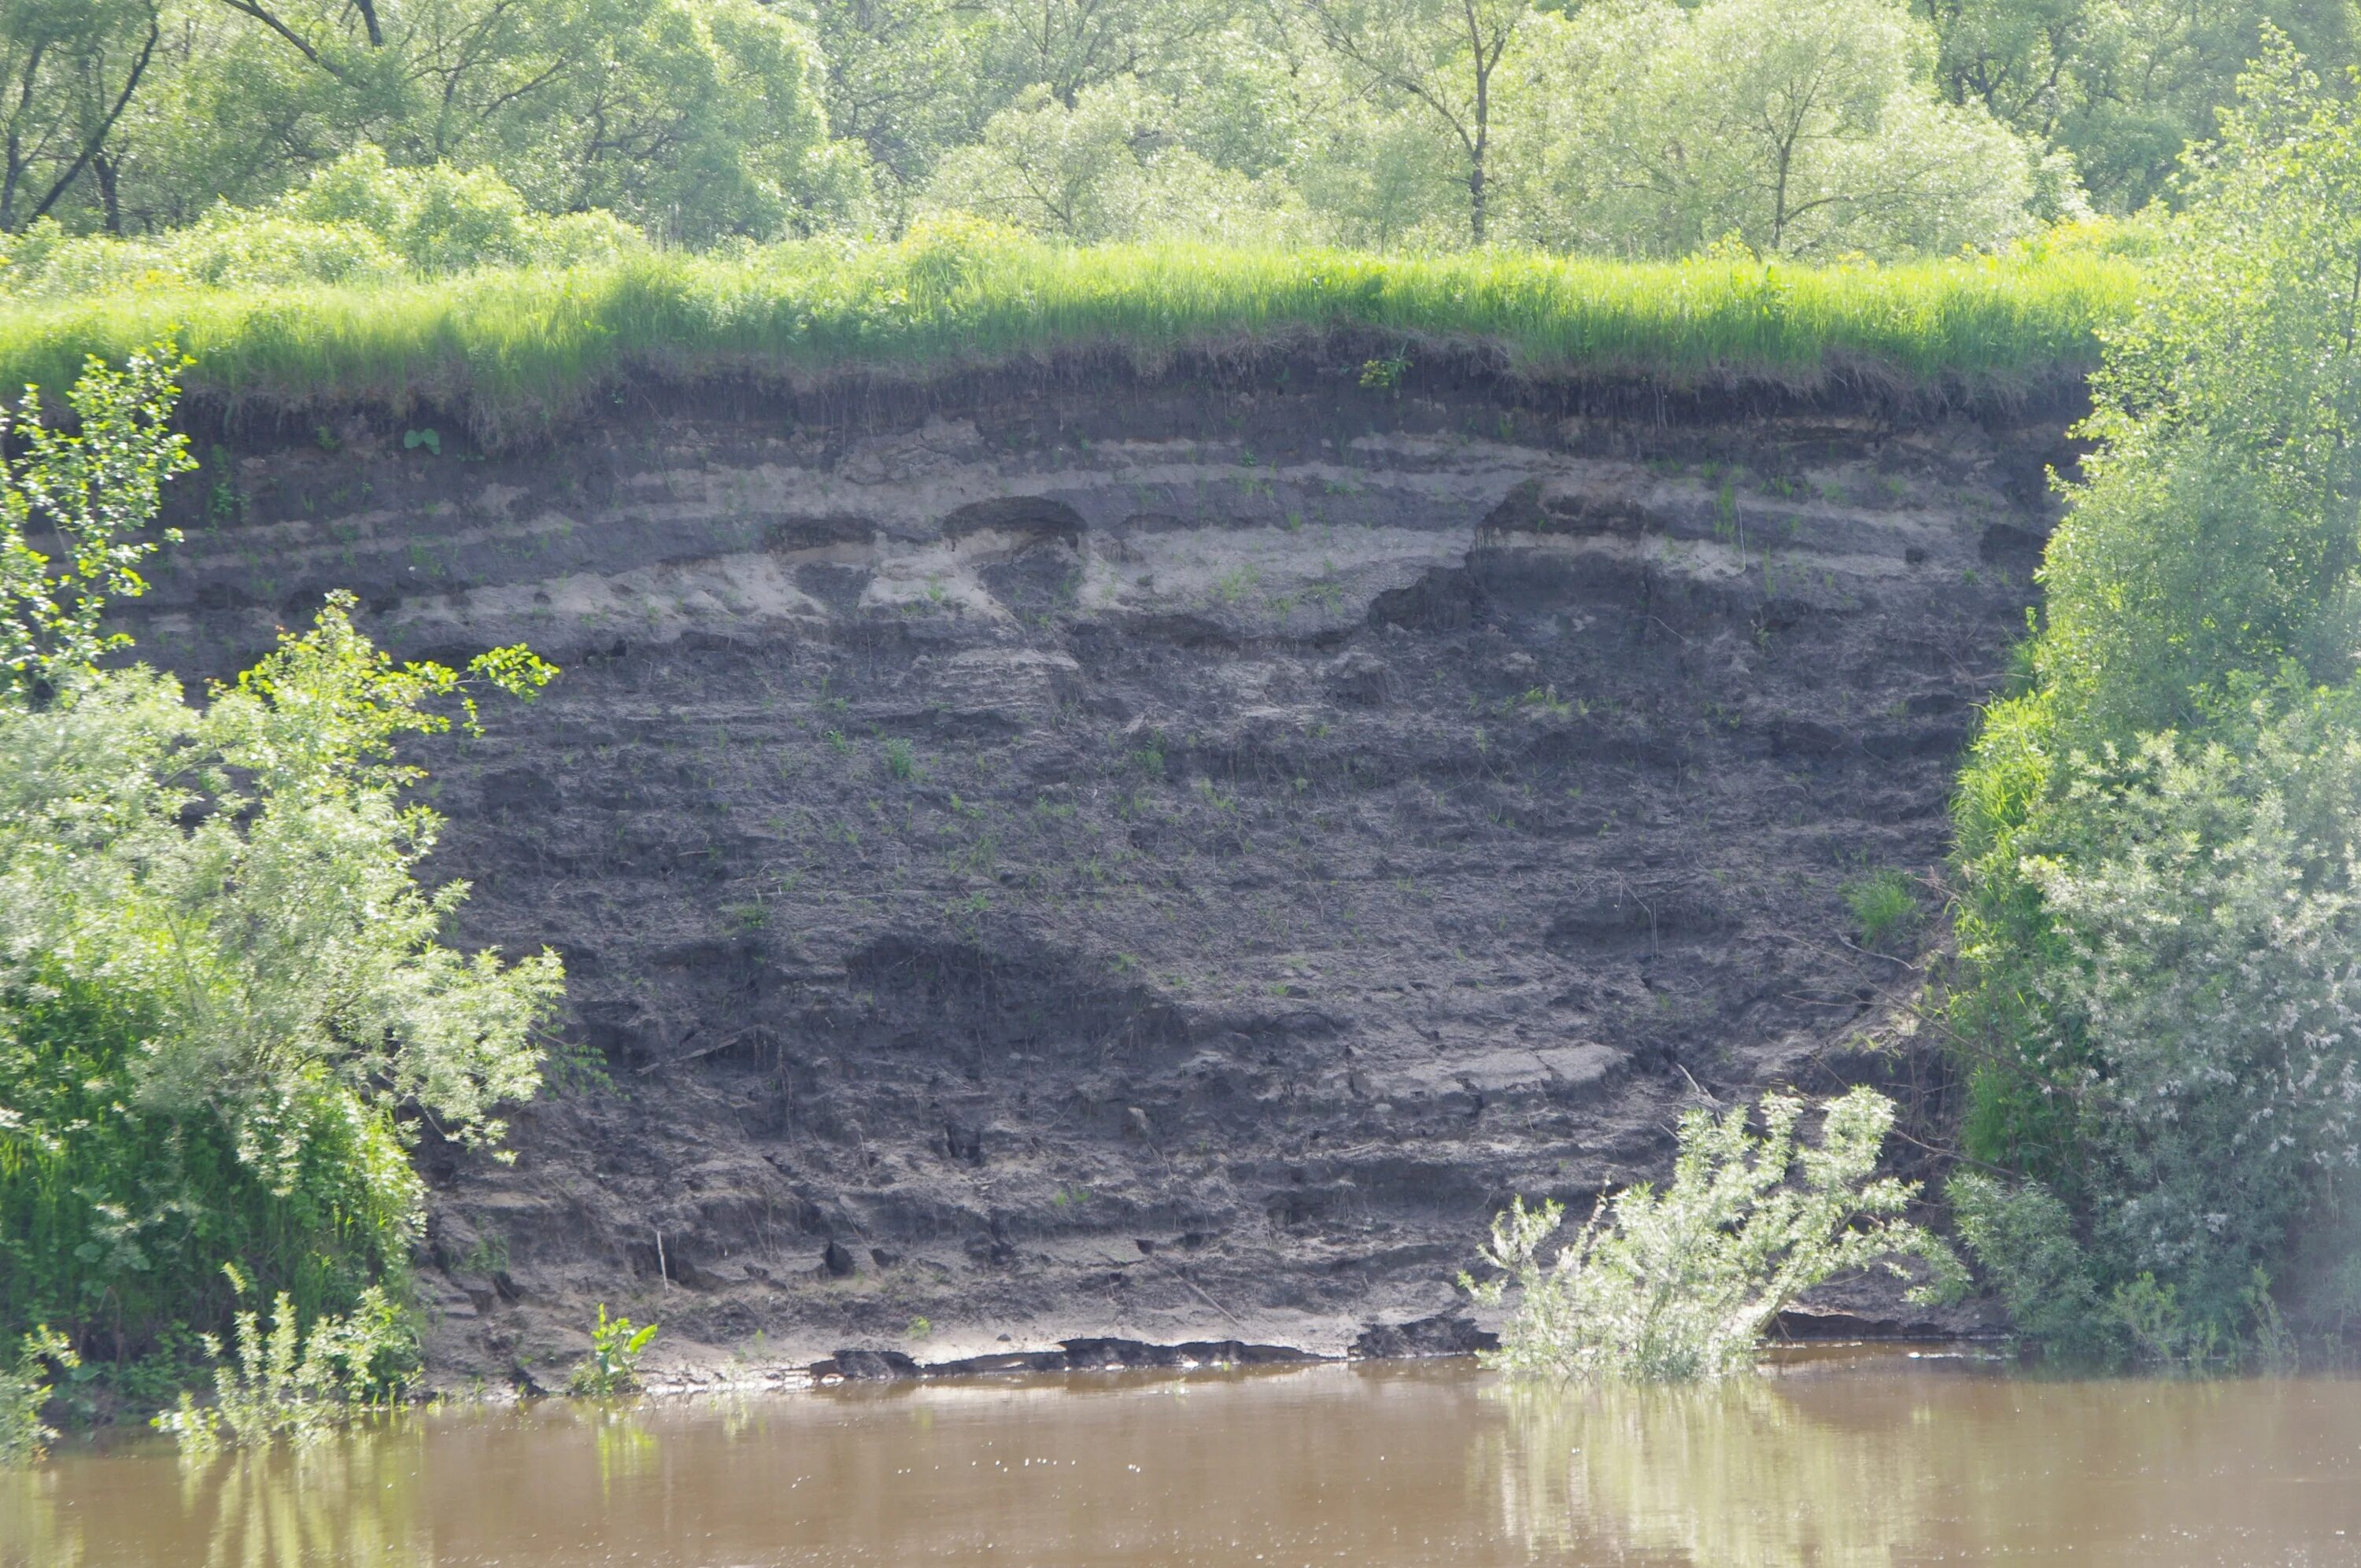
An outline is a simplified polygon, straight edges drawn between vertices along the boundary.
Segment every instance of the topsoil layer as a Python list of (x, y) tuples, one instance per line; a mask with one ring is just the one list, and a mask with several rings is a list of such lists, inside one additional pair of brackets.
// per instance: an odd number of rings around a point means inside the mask
[(474, 883), (457, 940), (564, 953), (570, 981), (562, 1034), (594, 1069), (513, 1117), (512, 1166), (424, 1144), (433, 1199), (421, 1267), (438, 1381), (555, 1382), (598, 1303), (664, 1324), (657, 1358), (685, 1369), (800, 1365), (850, 1346), (930, 1361), (1079, 1342), (1257, 1342), (1323, 1353), (1463, 1344), (1464, 1330), (1381, 1331), (1450, 1311), (1488, 1213), (1517, 1193), (1586, 1205), (1601, 1188), (1664, 1172), (1679, 1111), (1779, 1086), (1881, 1082), (1938, 1126), (1943, 1083), (1926, 1051), (1882, 1049), (1918, 948), (1861, 948), (1841, 888), (1872, 870), (1939, 871), (1949, 777), (2029, 602), (2070, 407), (1950, 409), (1878, 396), (1616, 398), (1493, 379), (1366, 389), (1348, 353), (1210, 374), (1011, 377), (730, 398), (645, 385), (539, 452), (486, 456), (370, 416), (213, 452), (137, 627), (146, 657), (198, 674), (235, 669), (339, 586), (360, 593), (366, 627), (405, 654), (451, 657), (523, 640), (566, 668), (539, 704), (495, 706), (487, 738), (433, 747), (431, 800), (450, 820), (433, 868)]

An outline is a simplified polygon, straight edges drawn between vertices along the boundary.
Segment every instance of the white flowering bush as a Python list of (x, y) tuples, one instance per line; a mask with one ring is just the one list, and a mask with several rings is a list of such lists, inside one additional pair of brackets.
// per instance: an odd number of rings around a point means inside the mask
[(1717, 1378), (1750, 1365), (1774, 1316), (1802, 1293), (1839, 1275), (1881, 1266), (1904, 1274), (1903, 1258), (1919, 1259), (1929, 1277), (1913, 1289), (1918, 1298), (1946, 1293), (1960, 1280), (1959, 1263), (1939, 1241), (1902, 1218), (1916, 1186), (1872, 1174), (1895, 1111), (1890, 1100), (1859, 1087), (1827, 1105), (1817, 1146), (1796, 1135), (1806, 1102), (1774, 1093), (1761, 1101), (1762, 1132), (1750, 1129), (1752, 1108), (1741, 1105), (1718, 1117), (1699, 1108), (1683, 1117), (1673, 1179), (1662, 1190), (1642, 1182), (1603, 1199), (1589, 1220), (1544, 1263), (1541, 1250), (1560, 1227), (1563, 1207), (1552, 1201), (1529, 1209), (1520, 1198), (1495, 1221), (1484, 1257), (1499, 1277), (1480, 1283), (1463, 1274), (1461, 1283), (1484, 1305), (1500, 1306), (1512, 1289), (1518, 1299), (1490, 1363), (1515, 1376), (1681, 1382)]
[(2048, 843), (2022, 859), (2019, 872), (2039, 894), (2055, 945), (2037, 980), (2043, 1031), (2026, 1054), (2072, 1125), (2083, 1157), (2063, 1182), (2089, 1220), (2079, 1238), (2059, 1219), (2029, 1229), (1988, 1182), (1959, 1185), (1971, 1245), (2013, 1291), (2037, 1275), (2059, 1282), (2027, 1296), (2093, 1295), (2086, 1276), (2125, 1288), (2144, 1276), (2171, 1293), (2172, 1310), (2235, 1339), (2255, 1309), (2255, 1271), (2271, 1266), (2291, 1225), (2361, 1160), (2361, 698), (2285, 686), (2255, 694), (2206, 740), (2169, 731), (2067, 762), (2064, 795), (2046, 822)]

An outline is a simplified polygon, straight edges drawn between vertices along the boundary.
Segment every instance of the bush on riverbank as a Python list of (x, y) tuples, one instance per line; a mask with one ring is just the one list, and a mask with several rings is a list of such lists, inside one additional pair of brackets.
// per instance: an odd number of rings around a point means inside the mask
[(2029, 1334), (2065, 1350), (2212, 1360), (2275, 1332), (2277, 1308), (2257, 1280), (2287, 1274), (2291, 1238), (2343, 1189), (2361, 1150), (2361, 696), (2353, 669), (2361, 620), (2361, 112), (2321, 85), (2282, 43), (2248, 75), (2219, 142), (2189, 159), (2190, 206), (2151, 269), (2152, 291), (2109, 341), (2088, 431), (2102, 441), (2046, 557), (2047, 611), (2032, 647), (2033, 689), (1990, 710), (1956, 797), (1965, 985), (1953, 1014), (1972, 1079), (1968, 1151), (2015, 1176), (1954, 1184), (1965, 1236)]
[(1777, 1093), (1763, 1098), (1760, 1135), (1748, 1129), (1753, 1108), (1741, 1104), (1719, 1116), (1695, 1107), (1682, 1117), (1673, 1179), (1665, 1188), (1636, 1183), (1603, 1200), (1591, 1219), (1543, 1265), (1539, 1249), (1558, 1228), (1563, 1209), (1553, 1201), (1529, 1211), (1521, 1199), (1496, 1219), (1485, 1258), (1502, 1277), (1480, 1284), (1463, 1275), (1460, 1282), (1480, 1304), (1499, 1306), (1511, 1288), (1518, 1297), (1492, 1362), (1516, 1376), (1682, 1382), (1715, 1379), (1751, 1365), (1773, 1318), (1805, 1292), (1837, 1276), (1916, 1257), (1932, 1273), (1913, 1297), (1945, 1292), (1959, 1281), (1959, 1263), (1940, 1242), (1900, 1217), (1916, 1193), (1916, 1186), (1873, 1174), (1895, 1111), (1890, 1100), (1861, 1087), (1827, 1104), (1817, 1146), (1798, 1139), (1804, 1101)]
[[(161, 482), (184, 463), (169, 422), (178, 356), (150, 353), (118, 372), (93, 364), (75, 388), (72, 432), (44, 423), (28, 398), (0, 483), (0, 1342), (45, 1322), (110, 1362), (190, 1350), (194, 1334), (227, 1327), (226, 1262), (308, 1319), (353, 1307), (374, 1284), (399, 1281), (420, 1208), (404, 1118), (429, 1113), (446, 1137), (497, 1143), (500, 1102), (529, 1096), (539, 1084), (537, 1029), (563, 983), (557, 958), (546, 952), (512, 964), (444, 948), (436, 936), (467, 884), (427, 893), (414, 880), (439, 821), (407, 795), (421, 775), (393, 757), (398, 740), (474, 718), (472, 688), (493, 684), (527, 696), (555, 673), (518, 649), (484, 655), (465, 674), (432, 664), (397, 665), (354, 630), (342, 598), (253, 669), (192, 706), (176, 680), (140, 668), (99, 670), (107, 599), (136, 592)], [(68, 546), (54, 562), (32, 543), (54, 533)]]

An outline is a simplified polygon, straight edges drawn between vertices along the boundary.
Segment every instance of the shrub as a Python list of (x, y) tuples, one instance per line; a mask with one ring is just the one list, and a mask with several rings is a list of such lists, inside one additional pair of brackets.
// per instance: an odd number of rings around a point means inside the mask
[(33, 1462), (44, 1456), (47, 1442), (56, 1436), (39, 1419), (50, 1391), (47, 1363), (69, 1369), (79, 1367), (80, 1358), (64, 1338), (44, 1325), (20, 1337), (18, 1358), (13, 1366), (0, 1368), (0, 1467)]
[(0, 298), (71, 302), (110, 291), (199, 288), (238, 291), (307, 285), (372, 288), (488, 268), (609, 266), (649, 248), (641, 232), (603, 209), (544, 216), (530, 213), (519, 192), (495, 172), (438, 164), (414, 169), (390, 168), (379, 148), (368, 144), (316, 170), (308, 182), (272, 207), (254, 211), (220, 203), (187, 227), (134, 240), (98, 235), (69, 237), (50, 219), (31, 226), (0, 258)]
[(1719, 1377), (1748, 1365), (1773, 1318), (1799, 1295), (1836, 1275), (1883, 1265), (1900, 1274), (1899, 1257), (1915, 1256), (1933, 1271), (1917, 1297), (1948, 1290), (1959, 1280), (1958, 1263), (1939, 1242), (1900, 1216), (1916, 1188), (1872, 1175), (1894, 1113), (1892, 1102), (1864, 1087), (1828, 1102), (1817, 1147), (1799, 1143), (1795, 1130), (1806, 1102), (1790, 1095), (1766, 1094), (1761, 1104), (1763, 1132), (1749, 1131), (1749, 1106), (1718, 1116), (1696, 1108), (1683, 1116), (1673, 1180), (1664, 1190), (1639, 1183), (1601, 1201), (1590, 1220), (1544, 1265), (1539, 1249), (1559, 1227), (1563, 1207), (1552, 1201), (1529, 1210), (1520, 1198), (1495, 1221), (1484, 1257), (1502, 1277), (1480, 1285), (1463, 1274), (1460, 1283), (1484, 1305), (1499, 1305), (1512, 1287), (1520, 1298), (1490, 1363), (1516, 1376), (1681, 1382)]
[[(2055, 1105), (2056, 1131), (2018, 1146), (2019, 1159), (2058, 1196), (2038, 1200), (2031, 1188), (2006, 1201), (1970, 1182), (1971, 1248), (2004, 1280), (2021, 1327), (2061, 1345), (2078, 1337), (2059, 1314), (2103, 1300), (2145, 1274), (2169, 1288), (2180, 1312), (2232, 1334), (2252, 1317), (2251, 1281), (2310, 1206), (2361, 1158), (2361, 691), (2310, 692), (2296, 681), (2253, 693), (2245, 715), (2204, 740), (2166, 732), (2063, 763), (2063, 795), (2014, 840), (2017, 873), (2039, 902), (2045, 943), (2028, 971), (2034, 1009), (2007, 1044), (2006, 1069), (2036, 1075)], [(2065, 1268), (2070, 1243), (2081, 1265)]]
[[(222, 1445), (265, 1447), (282, 1438), (299, 1445), (315, 1441), (358, 1409), (389, 1403), (401, 1394), (417, 1361), (415, 1330), (382, 1290), (373, 1286), (362, 1291), (350, 1315), (323, 1314), (299, 1333), (297, 1308), (285, 1291), (275, 1298), (268, 1328), (252, 1310), (235, 1316), (236, 1360), (224, 1363), (218, 1338), (203, 1335), (206, 1351), (215, 1362), (213, 1404), (202, 1407), (185, 1391), (176, 1409), (157, 1416), (152, 1424), (176, 1437), (185, 1453), (206, 1453)], [(246, 1282), (233, 1265), (224, 1267), (234, 1287), (243, 1293)]]
[(416, 1103), (463, 1141), (497, 1142), (499, 1102), (529, 1097), (539, 1082), (534, 1030), (561, 987), (558, 961), (547, 953), (506, 967), (489, 953), (463, 958), (435, 939), (467, 887), (420, 890), (412, 869), (434, 844), (436, 819), (401, 796), (419, 775), (390, 758), (395, 739), (450, 723), (430, 705), (466, 695), (455, 671), (392, 663), (354, 630), (341, 600), (201, 710), (187, 706), (175, 683), (137, 670), (75, 681), (45, 708), (0, 704), (0, 1077), (16, 1114), (0, 1127), (0, 1325), (44, 1319), (135, 1353), (179, 1312), (195, 1328), (226, 1304), (206, 1282), (225, 1258), (245, 1256), (269, 1288), (295, 1290), (306, 1312), (342, 1303), (404, 1255), (419, 1198), (394, 1119), (397, 1105)]
[[(179, 391), (174, 377), (184, 363), (169, 339), (128, 356), (120, 371), (89, 360), (65, 399), (73, 426), (66, 430), (46, 417), (38, 389), (27, 387), (14, 411), (0, 406), (0, 704), (25, 703), (91, 673), (98, 657), (127, 645), (128, 637), (101, 631), (108, 601), (145, 592), (137, 566), (177, 532), (140, 536), (160, 506), (161, 488), (172, 476), (193, 469), (183, 437), (167, 428)], [(67, 548), (68, 560), (58, 565), (30, 543), (35, 534), (50, 534)]]
[[(475, 689), (490, 685), (528, 696), (555, 673), (521, 649), (494, 651), (461, 673), (433, 664), (396, 664), (353, 629), (346, 595), (200, 708), (167, 676), (93, 666), (120, 641), (101, 628), (107, 598), (135, 593), (161, 482), (186, 459), (168, 429), (174, 356), (164, 352), (114, 371), (93, 365), (70, 396), (79, 426), (68, 433), (43, 424), (29, 395), (0, 483), (0, 1332), (53, 1322), (82, 1351), (104, 1343), (119, 1361), (222, 1321), (235, 1303), (216, 1282), (231, 1259), (284, 1299), (281, 1325), (362, 1306), (375, 1283), (398, 1284), (419, 1209), (399, 1115), (423, 1112), (462, 1142), (497, 1143), (500, 1103), (534, 1092), (542, 1053), (533, 1036), (563, 983), (556, 957), (462, 956), (437, 940), (467, 885), (422, 890), (413, 874), (439, 824), (408, 795), (422, 775), (394, 758), (398, 740), (475, 721)], [(71, 558), (55, 564), (27, 543), (51, 533), (68, 542)]]

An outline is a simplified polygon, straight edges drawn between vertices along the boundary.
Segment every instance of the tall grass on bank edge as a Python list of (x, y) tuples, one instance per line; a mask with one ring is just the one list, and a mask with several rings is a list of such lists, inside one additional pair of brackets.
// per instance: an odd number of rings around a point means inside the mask
[(1058, 349), (1115, 347), (1149, 357), (1178, 348), (1338, 328), (1498, 345), (1525, 372), (1643, 374), (1680, 380), (1732, 368), (1811, 378), (1836, 356), (1877, 361), (1913, 379), (1998, 378), (2095, 361), (2095, 332), (2125, 312), (2139, 282), (2131, 262), (2082, 253), (1823, 269), (1717, 258), (1651, 265), (1499, 253), (1409, 259), (1334, 252), (1258, 253), (1186, 245), (1066, 249), (988, 232), (937, 229), (889, 245), (789, 244), (708, 257), (663, 252), (563, 271), (499, 270), (364, 291), (319, 286), (248, 292), (166, 287), (67, 302), (0, 303), (0, 386), (68, 386), (86, 354), (115, 357), (171, 330), (196, 359), (190, 389), (231, 404), (466, 408), (480, 439), (496, 443), (562, 419), (604, 381), (633, 369), (786, 377), (840, 367), (952, 368)]

